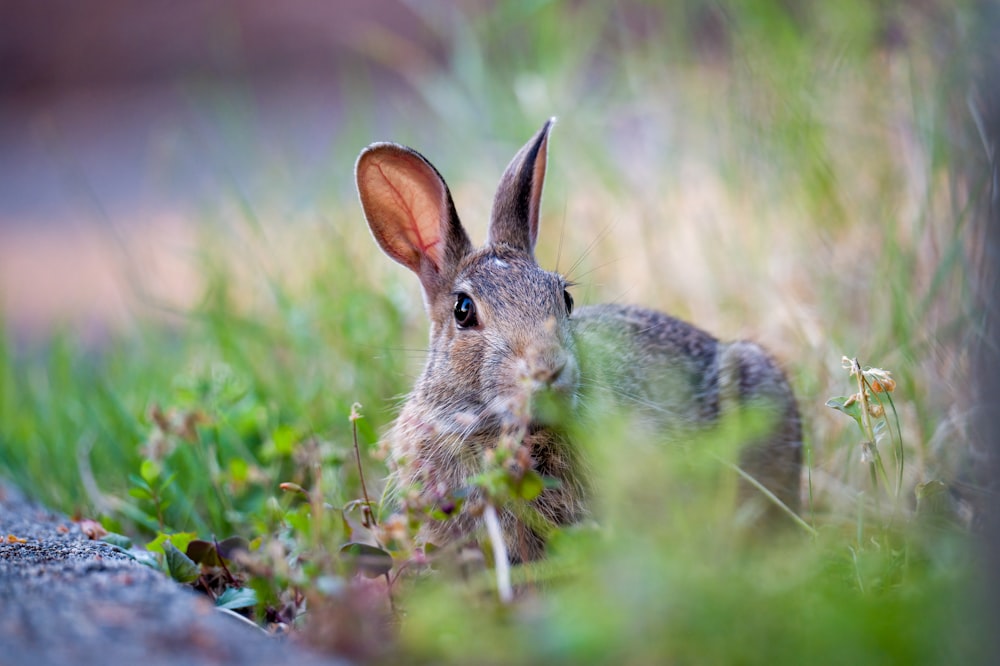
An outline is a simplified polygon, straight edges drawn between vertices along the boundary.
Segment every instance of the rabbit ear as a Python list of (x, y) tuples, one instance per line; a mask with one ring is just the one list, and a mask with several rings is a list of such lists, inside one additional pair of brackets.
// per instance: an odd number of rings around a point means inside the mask
[(374, 238), (385, 253), (417, 274), (429, 300), (445, 287), (444, 278), (472, 248), (471, 243), (459, 220), (448, 188), (440, 174), (422, 155), (406, 147), (389, 143), (376, 143), (363, 150), (356, 164), (356, 181), (364, 214)]
[(514, 157), (503, 174), (494, 199), (488, 236), (488, 244), (505, 243), (532, 253), (537, 239), (539, 211), (546, 164), (548, 135), (556, 119), (550, 118), (541, 129)]

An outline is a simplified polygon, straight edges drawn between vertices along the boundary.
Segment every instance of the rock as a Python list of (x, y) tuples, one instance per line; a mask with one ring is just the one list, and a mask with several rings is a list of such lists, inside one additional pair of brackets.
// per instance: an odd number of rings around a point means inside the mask
[(29, 501), (9, 486), (0, 486), (0, 663), (39, 666), (70, 663), (78, 666), (118, 664), (165, 665), (237, 664), (245, 666), (293, 663), (299, 666), (339, 663), (282, 638), (275, 638), (215, 609), (208, 598), (178, 584), (154, 570), (141, 564), (125, 551), (106, 543), (87, 540), (76, 524)]

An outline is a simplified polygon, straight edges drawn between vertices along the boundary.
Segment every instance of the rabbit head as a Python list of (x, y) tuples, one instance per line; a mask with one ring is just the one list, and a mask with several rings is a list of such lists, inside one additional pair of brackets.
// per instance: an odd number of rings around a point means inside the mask
[(361, 153), (355, 170), (361, 203), (371, 232), (383, 252), (418, 275), (431, 324), (428, 363), (411, 399), (420, 402), (425, 420), (448, 433), (468, 435), (494, 431), (527, 407), (533, 421), (544, 417), (531, 406), (538, 404), (533, 398), (543, 393), (571, 405), (575, 399), (579, 375), (568, 319), (573, 303), (564, 278), (540, 268), (533, 257), (551, 120), (517, 154), (504, 172), (493, 204), (486, 245), (475, 250), (458, 217), (447, 185), (434, 167), (417, 151), (392, 143), (374, 143)]

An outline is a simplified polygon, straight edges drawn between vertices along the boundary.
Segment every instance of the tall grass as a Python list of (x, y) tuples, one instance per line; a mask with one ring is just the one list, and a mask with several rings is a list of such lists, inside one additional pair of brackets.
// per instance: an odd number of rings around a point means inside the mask
[[(912, 511), (918, 484), (963, 474), (961, 386), (966, 368), (968, 206), (984, 183), (957, 181), (949, 125), (961, 111), (952, 104), (962, 29), (976, 17), (964, 4), (912, 8), (864, 3), (676, 3), (524, 2), (460, 12), (437, 5), (412, 4), (444, 46), (444, 57), (379, 35), (360, 37), (357, 48), (412, 87), (385, 89), (379, 76), (348, 93), (356, 104), (317, 183), (331, 183), (290, 201), (280, 185), (249, 197), (237, 187), (221, 192), (189, 260), (201, 279), (201, 299), (165, 316), (163, 304), (140, 302), (140, 326), (101, 349), (87, 349), (67, 329), (33, 349), (4, 340), (0, 357), (0, 472), (64, 511), (103, 512), (134, 533), (188, 530), (206, 535), (307, 535), (296, 498), (276, 489), (284, 480), (323, 489), (323, 501), (340, 508), (361, 496), (351, 451), (350, 405), (362, 402), (361, 445), (369, 455), (420, 365), (426, 334), (417, 281), (376, 252), (349, 188), (354, 155), (368, 141), (388, 139), (411, 144), (436, 164), (448, 181), (467, 227), (482, 240), (493, 188), (505, 161), (546, 117), (560, 116), (551, 147), (539, 253), (542, 265), (566, 271), (577, 284), (577, 303), (627, 300), (665, 309), (727, 338), (753, 337), (780, 356), (798, 393), (809, 447), (809, 521), (820, 533), (814, 538), (788, 535), (763, 545), (739, 544), (727, 529), (731, 505), (718, 501), (718, 479), (699, 458), (645, 445), (614, 425), (585, 444), (599, 462), (597, 521), (557, 535), (550, 560), (517, 574), (532, 582), (512, 608), (490, 602), (489, 575), (421, 577), (408, 587), (396, 643), (355, 646), (362, 658), (399, 652), (416, 661), (791, 663), (950, 663), (976, 655), (979, 627), (970, 621), (972, 561), (950, 520), (927, 535)], [(868, 511), (873, 489), (851, 421), (823, 406), (827, 398), (853, 391), (840, 362), (844, 354), (891, 370), (899, 383), (894, 397), (906, 446), (904, 519)], [(334, 608), (316, 603), (310, 621), (323, 628), (329, 618), (376, 622), (364, 603), (331, 592)], [(155, 501), (134, 491), (143, 460), (157, 459), (163, 495)], [(223, 111), (216, 117), (240, 150), (253, 151), (257, 138)], [(333, 520), (310, 535), (331, 553), (351, 535)], [(377, 104), (393, 133), (375, 136), (366, 112)], [(385, 473), (376, 456), (366, 455), (369, 481)]]

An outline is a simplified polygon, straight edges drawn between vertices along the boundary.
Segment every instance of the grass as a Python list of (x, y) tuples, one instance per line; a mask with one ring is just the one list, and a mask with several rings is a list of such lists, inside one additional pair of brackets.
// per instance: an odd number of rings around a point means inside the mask
[[(951, 101), (965, 96), (958, 30), (976, 16), (963, 4), (911, 10), (865, 3), (806, 3), (793, 12), (782, 3), (594, 3), (524, 2), (463, 15), (413, 4), (447, 45), (442, 62), (399, 39), (374, 50), (361, 38), (357, 48), (413, 87), (384, 92), (377, 81), (348, 91), (354, 104), (323, 174), (311, 174), (305, 191), (276, 163), (273, 190), (246, 194), (233, 182), (206, 211), (196, 244), (184, 259), (199, 278), (200, 299), (180, 306), (150, 299), (155, 289), (133, 270), (138, 325), (98, 350), (79, 343), (70, 327), (37, 345), (0, 343), (0, 472), (56, 508), (104, 518), (108, 525), (146, 540), (158, 532), (263, 538), (260, 559), (249, 567), (262, 606), (310, 611), (296, 620), (316, 644), (365, 659), (449, 662), (949, 663), (982, 657), (973, 557), (950, 502), (938, 513), (915, 510), (915, 490), (939, 479), (950, 485), (962, 472), (963, 383), (968, 364), (970, 206), (983, 183), (961, 180), (963, 110)], [(754, 337), (778, 354), (789, 371), (806, 421), (811, 502), (803, 517), (818, 533), (747, 545), (723, 527), (734, 519), (717, 471), (700, 457), (649, 446), (612, 423), (584, 446), (599, 462), (597, 524), (580, 525), (555, 535), (550, 560), (512, 572), (526, 587), (510, 606), (494, 602), (489, 562), (401, 578), (394, 587), (398, 614), (386, 627), (386, 593), (377, 583), (351, 584), (340, 546), (364, 533), (350, 413), (355, 402), (363, 405), (357, 433), (370, 486), (384, 476), (376, 441), (420, 367), (427, 329), (416, 281), (381, 256), (368, 236), (350, 186), (349, 166), (364, 143), (388, 138), (415, 146), (440, 168), (474, 237), (482, 240), (495, 179), (514, 150), (551, 114), (561, 117), (552, 140), (539, 257), (577, 282), (576, 302), (627, 301), (663, 308), (727, 338)], [(823, 404), (856, 388), (840, 364), (844, 354), (892, 370), (905, 465), (882, 445), (892, 484), (873, 485), (852, 423)], [(251, 96), (201, 98), (241, 159), (256, 156), (257, 138), (245, 118)], [(375, 135), (366, 113), (376, 104), (389, 110), (393, 135)], [(894, 474), (901, 473), (904, 499), (890, 511)], [(295, 483), (303, 493), (280, 491), (279, 483)]]

